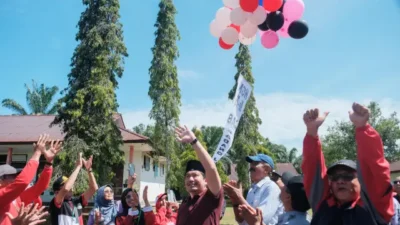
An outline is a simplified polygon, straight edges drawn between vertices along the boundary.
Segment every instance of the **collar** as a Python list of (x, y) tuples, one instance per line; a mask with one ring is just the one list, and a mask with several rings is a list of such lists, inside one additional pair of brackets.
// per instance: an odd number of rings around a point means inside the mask
[(270, 176), (267, 176), (261, 180), (257, 183), (253, 183), (252, 186), (252, 188), (256, 188), (254, 187), (260, 188), (265, 184), (269, 184), (271, 181), (269, 177)]
[(188, 200), (190, 201), (194, 201), (192, 200), (196, 201), (201, 197), (205, 195), (207, 193), (208, 189), (207, 187), (207, 189), (199, 194), (193, 196), (193, 199), (190, 194), (188, 197)]
[(306, 217), (307, 216), (307, 212), (303, 212), (292, 210), (294, 211), (289, 211), (284, 213), (287, 214), (289, 216), (293, 215), (296, 216), (302, 216)]
[(355, 207), (361, 199), (359, 194), (356, 199), (353, 202), (346, 204), (341, 205), (339, 202), (337, 202), (333, 195), (334, 194), (330, 194), (330, 195), (327, 200), (327, 202), (330, 207), (335, 206), (339, 208), (347, 209), (351, 209)]

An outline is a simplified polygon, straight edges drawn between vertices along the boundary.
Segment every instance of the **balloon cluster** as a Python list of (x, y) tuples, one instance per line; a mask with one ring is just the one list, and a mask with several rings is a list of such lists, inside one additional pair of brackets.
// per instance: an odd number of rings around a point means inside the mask
[(300, 20), (304, 12), (305, 6), (303, 0), (223, 0), (224, 6), (217, 11), (216, 18), (210, 23), (210, 31), (213, 36), (219, 38), (219, 44), (222, 49), (231, 49), (238, 41), (245, 45), (250, 45), (256, 40), (257, 31), (260, 35), (261, 39), (261, 43), (265, 48), (270, 49), (276, 47), (279, 42), (279, 37), (291, 37), (295, 39), (300, 39), (305, 37), (308, 32), (308, 26), (305, 21)]

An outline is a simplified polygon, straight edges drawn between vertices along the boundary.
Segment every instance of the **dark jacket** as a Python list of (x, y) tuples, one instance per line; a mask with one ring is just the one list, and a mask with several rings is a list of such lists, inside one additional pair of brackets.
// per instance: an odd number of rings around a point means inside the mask
[(356, 132), (357, 152), (357, 169), (358, 177), (361, 187), (361, 192), (355, 201), (347, 205), (339, 206), (330, 192), (327, 171), (321, 145), (319, 138), (306, 135), (303, 144), (303, 159), (302, 168), (304, 175), (304, 184), (308, 199), (313, 210), (314, 214), (311, 225), (380, 225), (389, 224), (394, 214), (393, 204), (392, 189), (390, 178), (389, 162), (385, 161), (382, 141), (378, 133), (369, 125), (362, 128), (357, 128)]

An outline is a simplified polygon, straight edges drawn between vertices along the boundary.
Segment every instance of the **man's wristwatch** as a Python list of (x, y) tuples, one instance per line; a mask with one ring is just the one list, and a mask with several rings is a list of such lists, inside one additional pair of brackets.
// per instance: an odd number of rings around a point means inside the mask
[(196, 144), (198, 140), (197, 139), (196, 137), (190, 144), (192, 145)]

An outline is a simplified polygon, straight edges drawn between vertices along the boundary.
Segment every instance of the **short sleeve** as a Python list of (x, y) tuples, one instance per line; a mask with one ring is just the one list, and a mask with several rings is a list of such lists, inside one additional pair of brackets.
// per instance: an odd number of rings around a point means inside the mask
[(61, 203), (57, 203), (55, 200), (55, 199), (54, 197), (51, 201), (49, 206), (50, 210), (55, 209), (60, 209), (62, 205), (62, 201)]
[(88, 202), (85, 198), (83, 193), (79, 198), (79, 203), (81, 203), (82, 207), (86, 207), (88, 204)]

